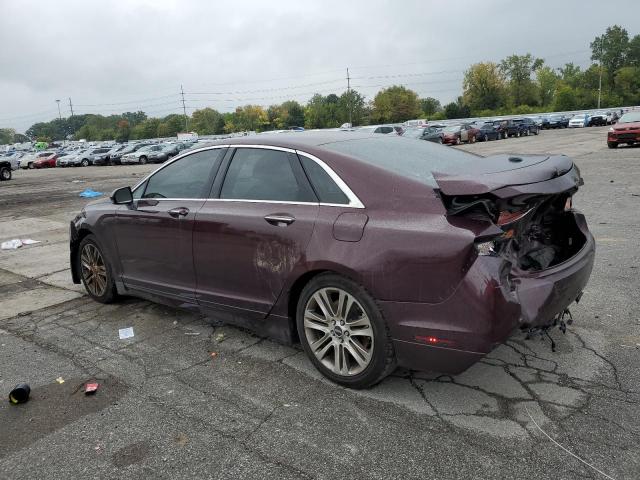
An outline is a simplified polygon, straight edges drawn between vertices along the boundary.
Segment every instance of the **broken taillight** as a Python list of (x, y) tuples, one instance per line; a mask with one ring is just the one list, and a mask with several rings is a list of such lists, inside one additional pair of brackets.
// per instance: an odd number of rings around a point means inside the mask
[(514, 212), (506, 211), (501, 211), (498, 218), (497, 223), (498, 226), (502, 226), (507, 225), (521, 219), (531, 211), (531, 209), (527, 210), (523, 210)]

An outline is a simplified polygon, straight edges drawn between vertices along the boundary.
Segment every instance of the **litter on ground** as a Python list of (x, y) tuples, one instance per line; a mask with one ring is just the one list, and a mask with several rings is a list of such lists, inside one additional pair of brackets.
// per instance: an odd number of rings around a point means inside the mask
[(95, 394), (99, 386), (99, 384), (97, 383), (87, 383), (85, 386), (85, 395), (88, 395)]
[(58, 377), (57, 379), (56, 377), (56, 382), (60, 384), (62, 384), (66, 381), (62, 378), (64, 377)]
[(119, 338), (122, 339), (126, 339), (134, 337), (134, 334), (133, 327), (126, 327), (128, 328), (119, 329)]
[(103, 195), (103, 194), (104, 193), (95, 191), (90, 188), (87, 188), (78, 195), (81, 197), (86, 198), (90, 198), (97, 197)]
[(3, 242), (0, 246), (1, 249), (16, 249), (21, 247), (25, 245), (32, 245), (41, 242), (36, 240), (30, 239), (13, 239), (8, 241)]

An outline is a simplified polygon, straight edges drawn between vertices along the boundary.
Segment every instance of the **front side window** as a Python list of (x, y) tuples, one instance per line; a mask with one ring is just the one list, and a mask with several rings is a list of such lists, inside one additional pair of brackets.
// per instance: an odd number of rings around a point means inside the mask
[(213, 149), (192, 154), (178, 160), (161, 169), (148, 180), (142, 198), (170, 198), (193, 199), (206, 198), (208, 192), (205, 192), (212, 172), (216, 170), (225, 149)]
[(317, 201), (307, 182), (294, 173), (294, 162), (298, 160), (295, 155), (283, 151), (255, 148), (239, 148), (236, 152), (228, 169), (219, 198), (226, 199), (301, 202), (313, 202)]

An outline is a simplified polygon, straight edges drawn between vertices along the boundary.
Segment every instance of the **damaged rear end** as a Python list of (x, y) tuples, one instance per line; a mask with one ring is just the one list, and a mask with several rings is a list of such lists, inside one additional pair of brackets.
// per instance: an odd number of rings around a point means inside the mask
[(495, 321), (491, 339), (497, 343), (504, 341), (515, 327), (543, 331), (561, 321), (570, 304), (579, 300), (590, 276), (595, 254), (595, 242), (588, 229), (584, 216), (573, 208), (573, 197), (583, 183), (578, 168), (566, 156), (493, 156), (478, 162), (463, 174), (434, 174), (440, 197), (447, 211), (447, 219), (454, 226), (471, 230), (475, 237), (475, 262), (487, 272), (487, 288), (495, 289), (493, 297)]

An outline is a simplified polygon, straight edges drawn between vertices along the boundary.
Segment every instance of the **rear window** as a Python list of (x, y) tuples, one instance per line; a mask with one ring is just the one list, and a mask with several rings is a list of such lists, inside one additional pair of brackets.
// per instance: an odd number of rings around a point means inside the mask
[(357, 159), (388, 171), (423, 183), (433, 187), (437, 185), (431, 172), (452, 173), (461, 171), (465, 165), (471, 162), (478, 161), (478, 157), (469, 153), (416, 139), (388, 136), (356, 139), (323, 144), (322, 147), (335, 152), (351, 156)]

